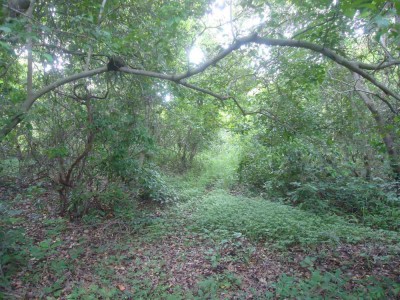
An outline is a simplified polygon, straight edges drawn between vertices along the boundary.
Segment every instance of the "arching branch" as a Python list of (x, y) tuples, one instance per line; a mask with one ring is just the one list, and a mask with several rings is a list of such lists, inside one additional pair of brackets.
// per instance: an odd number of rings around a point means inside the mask
[(82, 78), (92, 77), (93, 76), (107, 71), (107, 67), (106, 66), (92, 70), (80, 73), (64, 78), (60, 79), (45, 87), (33, 94), (32, 97), (23, 102), (18, 113), (9, 120), (5, 126), (1, 129), (0, 134), (0, 141), (2, 141), (7, 134), (11, 131), (24, 119), (25, 115), (29, 110), (36, 100), (45, 94), (67, 83), (75, 81)]
[(349, 70), (359, 75), (367, 80), (385, 93), (400, 101), (400, 96), (378, 81), (372, 76), (359, 67), (360, 65), (366, 67), (366, 65), (358, 62), (351, 61), (339, 55), (332, 50), (323, 46), (318, 45), (310, 42), (294, 40), (285, 39), (281, 39), (263, 38), (257, 36), (251, 41), (258, 44), (262, 44), (268, 46), (285, 46), (290, 47), (307, 49), (316, 52), (320, 53), (326, 57), (345, 67)]
[[(307, 49), (319, 53), (351, 71), (361, 76), (386, 94), (400, 101), (400, 96), (390, 89), (364, 70), (380, 70), (392, 66), (398, 65), (400, 62), (396, 61), (391, 61), (376, 65), (353, 61), (347, 59), (330, 49), (323, 46), (308, 42), (290, 39), (279, 39), (259, 37), (256, 33), (248, 36), (238, 39), (229, 47), (225, 49), (211, 59), (202, 64), (198, 67), (181, 74), (166, 74), (143, 70), (135, 69), (128, 67), (121, 67), (118, 71), (136, 75), (151, 77), (171, 81), (192, 89), (209, 95), (221, 100), (227, 100), (229, 97), (218, 95), (211, 91), (198, 87), (186, 82), (185, 80), (195, 75), (203, 72), (209, 67), (214, 65), (239, 48), (244, 45), (251, 44), (256, 44), (268, 46), (277, 46), (299, 48)], [(37, 99), (43, 95), (60, 86), (79, 79), (93, 76), (107, 71), (107, 65), (100, 68), (80, 73), (58, 80), (35, 93), (22, 104), (19, 113), (10, 119), (6, 125), (0, 131), (0, 141), (14, 128), (22, 121), (26, 113)]]

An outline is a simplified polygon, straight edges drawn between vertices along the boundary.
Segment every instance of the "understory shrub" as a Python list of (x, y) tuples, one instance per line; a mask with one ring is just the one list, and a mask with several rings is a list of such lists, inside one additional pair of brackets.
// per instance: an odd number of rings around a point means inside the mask
[(381, 185), (375, 182), (367, 182), (358, 178), (346, 177), (340, 177), (327, 181), (317, 181), (308, 183), (292, 182), (293, 190), (287, 194), (287, 200), (291, 203), (297, 205), (302, 208), (318, 213), (326, 213), (333, 212), (337, 214), (348, 215), (354, 216), (360, 222), (366, 225), (378, 228), (390, 230), (400, 230), (400, 199), (393, 193), (389, 193), (384, 191)]
[(387, 183), (387, 180), (372, 178), (368, 180), (360, 176), (353, 176), (355, 166), (342, 160), (340, 153), (321, 154), (310, 145), (295, 140), (287, 144), (268, 147), (257, 142), (253, 147), (247, 146), (247, 150), (242, 154), (238, 170), (241, 182), (257, 192), (264, 195), (269, 199), (279, 199), (287, 203), (315, 213), (324, 214), (331, 213), (344, 216), (356, 222), (376, 228), (400, 231), (400, 199), (396, 194), (395, 184)]
[(241, 157), (238, 170), (240, 182), (259, 192), (266, 193), (272, 197), (283, 197), (293, 189), (290, 182), (301, 182), (320, 177), (319, 170), (310, 170), (310, 166), (314, 164), (315, 154), (309, 145), (305, 145), (298, 141), (292, 141), (287, 144), (268, 147), (262, 145), (257, 139), (245, 147)]
[(155, 166), (152, 166), (143, 168), (140, 172), (138, 181), (139, 185), (139, 195), (141, 199), (146, 200), (151, 200), (163, 204), (170, 203), (178, 200), (178, 195), (174, 188), (169, 185), (164, 179), (161, 173), (157, 170)]
[(17, 173), (18, 175), (19, 167), (19, 161), (15, 158), (11, 158), (13, 159), (0, 159), (0, 178), (16, 177)]
[(72, 190), (70, 203), (68, 210), (71, 216), (75, 217), (81, 217), (90, 213), (98, 213), (103, 216), (107, 214), (112, 214), (116, 204), (127, 200), (128, 195), (125, 190), (123, 184), (109, 183), (103, 179), (103, 182), (89, 187), (85, 186), (76, 187)]

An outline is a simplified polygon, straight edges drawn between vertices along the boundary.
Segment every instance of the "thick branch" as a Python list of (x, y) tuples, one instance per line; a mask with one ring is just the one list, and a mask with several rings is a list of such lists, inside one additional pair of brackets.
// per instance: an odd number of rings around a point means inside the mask
[(42, 96), (58, 87), (70, 82), (76, 81), (76, 80), (89, 77), (106, 72), (108, 67), (104, 66), (99, 68), (87, 71), (72, 75), (68, 77), (60, 79), (45, 87), (40, 90), (33, 95), (32, 99), (30, 104), (23, 105), (24, 108), (25, 106), (27, 111), (28, 110), (34, 102), (34, 101)]
[(35, 101), (42, 96), (58, 87), (70, 82), (72, 82), (82, 78), (90, 77), (107, 71), (107, 67), (105, 66), (100, 68), (80, 73), (64, 78), (60, 79), (45, 87), (33, 94), (31, 98), (29, 98), (25, 101), (21, 105), (19, 113), (12, 117), (7, 123), (0, 131), (0, 141), (14, 128), (23, 120), (25, 115), (29, 110)]
[[(172, 75), (143, 70), (134, 69), (127, 67), (121, 67), (119, 71), (132, 74), (168, 80), (195, 90), (212, 96), (223, 101), (228, 97), (218, 95), (205, 89), (197, 87), (188, 83), (183, 80), (203, 72), (209, 67), (215, 64), (237, 49), (244, 45), (252, 43), (269, 46), (280, 46), (307, 49), (321, 54), (327, 57), (351, 71), (359, 75), (367, 80), (385, 93), (400, 101), (400, 96), (378, 81), (362, 69), (377, 70), (394, 65), (398, 65), (398, 62), (388, 62), (377, 66), (351, 61), (339, 55), (332, 50), (319, 45), (308, 42), (289, 39), (283, 39), (263, 38), (254, 34), (238, 39), (229, 47), (225, 49), (213, 58), (207, 61), (198, 67), (181, 74), (174, 74)], [(80, 73), (57, 81), (42, 89), (26, 100), (22, 105), (19, 113), (12, 118), (0, 131), (0, 141), (22, 120), (25, 114), (36, 100), (43, 95), (59, 86), (78, 79), (93, 76), (107, 71), (107, 67), (105, 66), (97, 69)]]
[(355, 62), (358, 66), (360, 69), (371, 70), (375, 71), (376, 70), (381, 70), (389, 67), (394, 66), (400, 65), (400, 61), (398, 60), (392, 60), (394, 61), (390, 61), (377, 64), (370, 64), (359, 62)]
[(214, 65), (219, 61), (221, 60), (234, 51), (238, 49), (243, 45), (253, 42), (256, 36), (256, 34), (252, 34), (252, 35), (238, 39), (229, 47), (220, 52), (220, 53), (213, 58), (207, 61), (198, 67), (183, 74), (174, 76), (174, 80), (181, 80), (203, 72), (204, 71), (210, 66)]
[(177, 82), (180, 80), (177, 76), (173, 75), (164, 74), (155, 72), (137, 69), (135, 69), (128, 67), (120, 67), (118, 71), (130, 74), (155, 78), (167, 80)]
[(261, 44), (268, 46), (282, 46), (307, 49), (316, 52), (320, 53), (353, 72), (357, 73), (387, 94), (400, 101), (400, 96), (378, 81), (372, 76), (367, 73), (363, 69), (377, 70), (400, 63), (400, 62), (390, 62), (379, 65), (372, 65), (351, 61), (339, 55), (329, 48), (308, 42), (288, 39), (281, 39), (263, 38), (259, 37), (255, 34), (239, 39), (229, 47), (221, 52), (213, 58), (207, 61), (200, 66), (183, 74), (177, 75), (170, 75), (141, 70), (138, 70), (125, 67), (120, 69), (120, 71), (133, 74), (152, 77), (169, 80), (179, 83), (179, 81), (200, 73), (204, 71), (209, 67), (215, 64), (237, 49), (244, 45), (252, 43)]
[(376, 80), (375, 78), (364, 71), (359, 67), (359, 63), (348, 60), (341, 56), (336, 53), (332, 50), (319, 45), (304, 41), (292, 40), (286, 39), (282, 39), (262, 38), (257, 36), (251, 41), (258, 44), (262, 44), (268, 46), (285, 46), (290, 47), (307, 49), (316, 52), (320, 53), (346, 68), (351, 71), (358, 74), (380, 89), (387, 94), (400, 101), (400, 96), (381, 83)]
[(380, 130), (381, 134), (384, 134), (386, 125), (381, 114), (375, 106), (372, 99), (369, 96), (371, 93), (368, 89), (363, 83), (361, 77), (357, 74), (353, 73), (353, 77), (355, 81), (354, 89), (363, 101), (373, 116), (378, 126), (379, 131)]
[[(374, 93), (368, 90), (356, 90), (362, 92), (363, 92), (378, 98), (387, 105), (391, 112), (398, 116), (399, 112), (399, 111), (394, 108), (389, 101), (382, 96), (377, 93)], [(352, 92), (354, 91), (354, 84), (351, 84), (345, 81), (332, 77), (332, 74), (330, 79), (341, 83), (347, 86), (351, 87), (351, 89), (347, 91), (341, 91), (341, 93)]]
[(390, 165), (395, 176), (396, 181), (400, 179), (400, 159), (398, 149), (396, 148), (395, 135), (392, 130), (388, 129), (387, 126), (388, 124), (384, 121), (384, 117), (382, 115), (375, 106), (372, 99), (370, 98), (368, 93), (361, 91), (365, 90), (369, 92), (367, 87), (363, 84), (362, 80), (358, 74), (353, 73), (353, 77), (355, 80), (355, 88), (358, 94), (364, 103), (371, 113), (376, 122), (378, 130), (381, 136), (386, 147), (386, 150), (390, 161)]

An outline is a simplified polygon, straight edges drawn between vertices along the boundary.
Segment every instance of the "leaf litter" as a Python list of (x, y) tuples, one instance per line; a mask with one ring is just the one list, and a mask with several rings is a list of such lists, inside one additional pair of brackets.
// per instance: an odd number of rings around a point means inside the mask
[[(27, 265), (12, 278), (11, 291), (6, 291), (16, 299), (40, 299), (53, 295), (58, 299), (65, 299), (77, 287), (87, 290), (94, 286), (114, 288), (121, 293), (121, 298), (134, 299), (134, 294), (147, 288), (149, 294), (162, 288), (166, 294), (174, 294), (178, 286), (183, 295), (201, 295), (202, 284), (211, 278), (218, 287), (218, 299), (257, 299), (269, 291), (274, 292), (276, 283), (283, 274), (305, 279), (310, 278), (313, 269), (323, 272), (334, 272), (339, 269), (350, 278), (346, 288), (350, 290), (357, 287), (359, 280), (373, 276), (380, 278), (389, 278), (400, 283), (400, 259), (398, 246), (368, 243), (350, 244), (340, 244), (334, 247), (326, 245), (305, 249), (298, 247), (292, 247), (282, 252), (263, 243), (255, 243), (237, 233), (227, 240), (217, 240), (203, 233), (194, 232), (188, 229), (190, 225), (183, 220), (179, 223), (181, 227), (157, 237), (147, 238), (145, 230), (141, 231), (132, 230), (124, 221), (115, 219), (105, 220), (101, 224), (88, 225), (80, 223), (74, 223), (54, 217), (52, 213), (46, 210), (39, 214), (30, 199), (16, 202), (14, 209), (20, 211), (19, 217), (25, 220), (17, 225), (24, 228), (34, 247), (45, 248), (44, 255), (35, 257), (31, 248), (30, 258)], [(52, 236), (50, 227), (59, 224), (59, 230)], [(158, 211), (156, 217), (163, 218)]]

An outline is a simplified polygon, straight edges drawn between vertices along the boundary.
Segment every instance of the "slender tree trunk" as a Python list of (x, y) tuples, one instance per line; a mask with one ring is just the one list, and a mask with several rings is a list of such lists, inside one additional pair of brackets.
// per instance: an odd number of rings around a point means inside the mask
[(392, 170), (394, 177), (396, 181), (400, 181), (400, 158), (399, 151), (396, 146), (395, 139), (396, 141), (396, 136), (392, 129), (388, 129), (388, 125), (389, 125), (380, 111), (376, 107), (367, 86), (363, 83), (360, 75), (353, 73), (353, 78), (356, 80), (355, 85), (356, 90), (358, 94), (364, 103), (371, 113), (377, 125), (378, 130), (380, 134), (385, 145), (389, 160), (390, 166)]
[(364, 159), (365, 175), (365, 179), (368, 181), (372, 180), (371, 179), (371, 168), (369, 156), (366, 153), (363, 158)]
[[(61, 202), (61, 206), (60, 215), (65, 216), (69, 209), (68, 207), (69, 201), (68, 195), (68, 191), (75, 186), (76, 182), (80, 180), (83, 175), (83, 173), (85, 166), (85, 159), (89, 156), (94, 144), (95, 136), (97, 131), (94, 125), (94, 114), (91, 99), (92, 101), (92, 96), (88, 87), (86, 90), (87, 94), (85, 99), (78, 99), (85, 105), (87, 112), (87, 117), (88, 131), (84, 150), (75, 160), (66, 172), (62, 166), (59, 176), (60, 179), (59, 182), (62, 186), (59, 191), (60, 198)], [(85, 72), (89, 72), (92, 53), (92, 47), (90, 47), (86, 59)], [(105, 5), (107, 0), (103, 0), (99, 15), (99, 26), (100, 24)], [(69, 215), (70, 219), (73, 219), (74, 213), (77, 214), (77, 212), (69, 211)], [(87, 211), (87, 207), (85, 207), (83, 211)]]
[(28, 18), (29, 16), (29, 21), (26, 28), (27, 30), (28, 35), (26, 45), (26, 47), (28, 55), (28, 61), (27, 80), (27, 100), (32, 99), (33, 93), (33, 63), (32, 42), (32, 32), (33, 34), (32, 23), (33, 11), (35, 3), (35, 0), (32, 0), (28, 10), (27, 12)]

